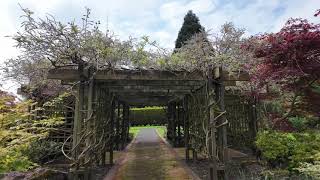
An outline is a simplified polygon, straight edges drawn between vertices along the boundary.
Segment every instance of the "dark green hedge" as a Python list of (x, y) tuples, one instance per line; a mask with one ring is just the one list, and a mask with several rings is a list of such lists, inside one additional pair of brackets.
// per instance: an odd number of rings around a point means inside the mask
[(130, 109), (130, 122), (131, 126), (136, 126), (155, 125), (162, 125), (166, 124), (167, 120), (166, 119), (166, 113), (164, 108), (160, 107), (148, 107), (144, 108), (134, 108)]

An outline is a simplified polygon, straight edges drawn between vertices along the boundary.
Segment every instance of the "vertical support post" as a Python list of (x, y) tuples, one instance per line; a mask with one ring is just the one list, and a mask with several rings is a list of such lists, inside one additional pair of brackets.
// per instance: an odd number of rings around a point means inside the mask
[(124, 103), (122, 106), (122, 117), (121, 128), (122, 126), (121, 131), (121, 149), (124, 149), (125, 144), (126, 140), (126, 112), (125, 108), (126, 110), (126, 106)]
[(130, 124), (130, 106), (128, 105), (126, 105), (126, 142), (130, 141), (129, 140), (129, 136)]
[[(78, 159), (78, 158), (80, 151), (80, 133), (82, 128), (83, 118), (84, 92), (84, 88), (85, 88), (84, 84), (84, 80), (81, 80), (78, 86), (77, 87), (76, 101), (75, 106), (74, 125), (73, 126), (73, 136), (72, 149), (74, 149), (72, 153), (72, 155), (74, 159)], [(79, 162), (76, 166), (76, 169), (80, 168), (79, 167)], [(79, 66), (79, 71), (82, 72), (81, 68)]]
[[(92, 121), (93, 115), (93, 106), (94, 89), (94, 81), (92, 78), (89, 82), (88, 92), (87, 97), (88, 95), (87, 102), (87, 112), (86, 121), (88, 122), (85, 122), (87, 126), (87, 132), (93, 131), (91, 130), (95, 127), (93, 127), (93, 119)], [(92, 139), (92, 135), (90, 135), (86, 138), (85, 143), (87, 147), (90, 146)], [(90, 159), (90, 155), (88, 152), (85, 157), (86, 161)]]
[[(227, 139), (227, 125), (224, 125), (218, 129), (218, 138), (220, 158), (222, 162), (224, 162), (228, 161)], [(216, 92), (218, 104), (220, 111), (223, 112), (225, 111), (225, 107), (224, 94), (225, 90), (223, 78), (222, 67), (219, 67), (219, 74), (218, 83), (216, 87)], [(218, 124), (220, 125), (226, 122), (226, 117), (227, 116), (223, 115), (218, 119)]]
[[(189, 130), (191, 131), (189, 132), (197, 130), (196, 129), (196, 123), (198, 116), (197, 117), (198, 113), (199, 112), (195, 112), (197, 111), (195, 107), (193, 108), (188, 109), (193, 111), (191, 112), (192, 116), (192, 122), (193, 126), (192, 130)], [(194, 146), (192, 146), (192, 158), (193, 162), (196, 162), (197, 160), (197, 152)], [(192, 106), (189, 107), (191, 107), (196, 105), (196, 99), (193, 97), (191, 98)], [(192, 139), (192, 143), (195, 143), (196, 140), (196, 136), (194, 135), (191, 136)], [(190, 123), (191, 125), (191, 120)], [(189, 126), (190, 128), (190, 125)]]
[(113, 165), (113, 157), (114, 141), (114, 127), (115, 111), (115, 103), (113, 99), (111, 107), (110, 127), (110, 137), (109, 152), (109, 164)]
[(184, 118), (183, 117), (184, 121), (184, 133), (185, 149), (186, 150), (185, 155), (186, 161), (189, 161), (190, 160), (189, 153), (189, 148), (190, 150), (189, 145), (189, 113), (188, 104), (189, 96), (187, 95), (183, 100)]
[(120, 136), (119, 138), (120, 134), (120, 107), (121, 105), (119, 101), (118, 100), (117, 106), (117, 110), (116, 125), (116, 138), (115, 142), (116, 150), (119, 150), (119, 146), (120, 142), (119, 144)]
[[(217, 122), (220, 127), (217, 130), (218, 139), (217, 142), (218, 152), (218, 156), (221, 162), (225, 164), (228, 160), (228, 156), (227, 141), (227, 130), (226, 119), (225, 115), (223, 115), (218, 118)], [(223, 78), (224, 80), (222, 67), (220, 67), (215, 69), (215, 73), (217, 77), (216, 80), (218, 81), (215, 88), (216, 100), (218, 104), (218, 106), (221, 112), (225, 112), (225, 107), (224, 94), (225, 90), (224, 83)], [(224, 170), (222, 171), (221, 172), (221, 177), (223, 177), (223, 179), (227, 179), (227, 175)]]
[(177, 109), (176, 107), (177, 105), (175, 101), (173, 104), (173, 110), (172, 108), (173, 112), (172, 110), (173, 116), (173, 120), (172, 118), (173, 123), (172, 136), (173, 142), (173, 146), (176, 146), (177, 140), (176, 134), (177, 118)]
[[(103, 116), (99, 118), (102, 120), (95, 125), (98, 126), (102, 123), (104, 127), (102, 128), (107, 131), (108, 131), (108, 126), (109, 124), (104, 122), (109, 122), (107, 121), (111, 119), (110, 118), (111, 114), (108, 114), (108, 109), (110, 112), (110, 99), (111, 99), (109, 91), (105, 89), (100, 89), (100, 93), (99, 98), (100, 99), (103, 97), (104, 97), (103, 101), (100, 100), (99, 111), (97, 111), (97, 113), (99, 112), (100, 116)], [(106, 152), (108, 151), (107, 146), (106, 146), (101, 153), (101, 164), (103, 167), (106, 163)], [(106, 136), (104, 140), (106, 141)], [(107, 143), (109, 142), (105, 142), (103, 143)]]
[(214, 101), (218, 101), (217, 94), (217, 92), (215, 92), (216, 96), (216, 99), (213, 98), (212, 95), (214, 91), (214, 88), (218, 87), (216, 83), (215, 86), (214, 86), (212, 78), (213, 78), (213, 71), (212, 67), (209, 67), (208, 71), (209, 71), (208, 75), (207, 90), (208, 94), (207, 98), (208, 110), (208, 126), (212, 128), (209, 129), (210, 133), (210, 139), (208, 147), (209, 148), (209, 152), (211, 159), (209, 170), (210, 178), (210, 180), (218, 180), (218, 166), (217, 157), (216, 159), (217, 152), (216, 129), (215, 113), (213, 108), (211, 107), (211, 103), (212, 105)]
[(249, 102), (248, 106), (249, 116), (249, 129), (252, 146), (252, 148), (255, 152), (256, 149), (254, 143), (253, 143), (257, 135), (258, 128), (257, 123), (257, 118), (256, 103), (257, 105), (256, 98), (254, 97), (252, 97)]
[(178, 133), (177, 131), (178, 136), (177, 141), (177, 146), (180, 146), (181, 144), (181, 138), (182, 140), (181, 135), (181, 118), (182, 120), (181, 116), (182, 118), (181, 106), (180, 102), (178, 103), (177, 104), (177, 126), (178, 130), (177, 128)]
[(172, 140), (172, 105), (170, 102), (167, 106), (167, 117), (168, 123), (167, 132), (167, 136), (168, 140)]

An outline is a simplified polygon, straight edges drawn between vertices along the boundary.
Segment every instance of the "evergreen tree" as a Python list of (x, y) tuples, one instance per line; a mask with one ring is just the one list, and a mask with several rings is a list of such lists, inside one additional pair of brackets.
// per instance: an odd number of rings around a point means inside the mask
[(181, 48), (185, 42), (191, 38), (194, 35), (202, 31), (204, 31), (204, 27), (202, 27), (199, 21), (199, 18), (191, 11), (193, 10), (189, 10), (187, 14), (185, 15), (183, 24), (178, 34), (178, 36), (175, 43), (175, 48)]

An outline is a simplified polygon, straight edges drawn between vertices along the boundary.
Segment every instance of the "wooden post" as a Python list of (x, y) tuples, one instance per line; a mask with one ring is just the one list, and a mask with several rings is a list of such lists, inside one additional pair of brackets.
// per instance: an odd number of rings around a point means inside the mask
[(113, 99), (112, 104), (111, 113), (110, 122), (111, 120), (110, 125), (110, 137), (109, 152), (109, 164), (113, 165), (113, 157), (114, 141), (114, 127), (115, 111), (115, 103)]
[(173, 146), (176, 146), (177, 138), (176, 139), (176, 134), (177, 118), (177, 113), (176, 102), (174, 102), (173, 105), (173, 118), (172, 120), (173, 124), (172, 135), (173, 142)]
[(126, 140), (125, 134), (126, 136), (126, 112), (125, 108), (126, 110), (126, 106), (124, 103), (122, 106), (122, 117), (121, 128), (122, 126), (121, 131), (121, 149), (124, 149)]
[(119, 138), (120, 134), (120, 107), (121, 105), (119, 101), (118, 100), (117, 107), (117, 116), (115, 120), (116, 120), (116, 128), (115, 143), (116, 143), (115, 146), (116, 150), (119, 150), (119, 146), (120, 142), (119, 144), (120, 136)]
[(256, 98), (254, 97), (252, 97), (249, 102), (248, 104), (248, 108), (249, 122), (248, 124), (250, 136), (253, 150), (255, 151), (255, 149), (254, 142), (257, 135), (258, 128), (257, 125), (257, 118), (256, 103), (257, 105)]
[[(221, 161), (225, 163), (228, 159), (227, 140), (227, 125), (223, 125), (218, 130), (219, 155), (220, 157), (218, 158), (222, 160)], [(219, 67), (219, 72), (220, 74), (218, 80), (217, 78), (218, 82), (216, 88), (216, 99), (218, 103), (219, 108), (222, 113), (223, 111), (224, 113), (225, 109), (224, 92), (225, 90), (223, 78), (222, 67)], [(222, 115), (218, 120), (218, 124), (220, 125), (226, 122), (226, 118), (225, 115)]]
[[(218, 139), (217, 140), (218, 156), (221, 162), (221, 163), (225, 164), (228, 160), (229, 158), (227, 146), (227, 125), (222, 124), (226, 123), (226, 119), (225, 115), (223, 115), (218, 118), (217, 123), (220, 127), (217, 130)], [(220, 67), (215, 69), (215, 76), (217, 76), (216, 80), (218, 81), (216, 84), (215, 88), (216, 100), (218, 104), (218, 106), (221, 112), (225, 112), (224, 90), (225, 92), (223, 72), (222, 67)], [(223, 179), (227, 179), (227, 175), (223, 169), (221, 172), (221, 177), (222, 175)]]
[[(74, 124), (73, 127), (73, 137), (72, 148), (73, 150), (72, 155), (75, 160), (77, 160), (80, 152), (80, 139), (81, 135), (80, 133), (82, 128), (83, 118), (83, 114), (84, 96), (84, 87), (85, 89), (84, 83), (85, 83), (83, 79), (82, 79), (77, 87), (76, 101), (75, 106)], [(79, 65), (79, 72), (82, 73), (82, 66)], [(77, 165), (76, 164), (76, 169), (80, 168), (79, 167), (79, 161)]]
[[(93, 119), (92, 121), (93, 115), (93, 111), (92, 104), (93, 106), (94, 89), (94, 81), (92, 78), (89, 83), (87, 98), (87, 113), (86, 120), (89, 121), (84, 123), (87, 125), (87, 132), (88, 132), (92, 131), (93, 127)], [(91, 135), (86, 138), (85, 143), (87, 147), (90, 146), (92, 140), (92, 136)], [(86, 153), (86, 158), (85, 156), (86, 161), (90, 159), (90, 154), (88, 153)]]
[[(108, 132), (110, 124), (106, 123), (109, 121), (107, 120), (111, 120), (112, 112), (112, 101), (110, 106), (110, 101), (112, 98), (109, 91), (105, 89), (101, 89), (100, 92), (99, 98), (105, 97), (101, 101), (100, 99), (101, 103), (99, 106), (99, 112), (96, 113), (102, 114), (100, 116), (101, 121), (96, 124), (96, 126), (99, 126), (101, 122), (102, 125), (103, 123), (103, 128), (101, 128), (107, 132)], [(107, 145), (109, 145), (109, 142), (107, 142), (106, 136), (104, 140), (106, 145), (106, 146), (102, 151), (104, 152), (101, 152), (101, 165), (104, 166), (105, 166), (106, 162), (106, 153), (108, 150)], [(108, 111), (110, 111), (110, 114), (108, 114)], [(103, 97), (102, 95), (103, 93)]]
[(218, 163), (216, 157), (217, 151), (216, 153), (217, 148), (216, 135), (216, 124), (214, 110), (210, 105), (215, 101), (217, 101), (218, 98), (214, 99), (211, 94), (213, 94), (214, 90), (214, 87), (216, 87), (216, 85), (214, 86), (212, 78), (213, 78), (213, 71), (211, 67), (209, 69), (207, 87), (208, 96), (206, 96), (210, 99), (207, 99), (208, 111), (208, 125), (211, 126), (210, 131), (210, 139), (208, 147), (209, 153), (211, 157), (211, 160), (209, 170), (210, 180), (218, 180)]
[(189, 148), (190, 150), (189, 145), (189, 113), (188, 104), (189, 96), (187, 95), (183, 100), (184, 118), (183, 117), (184, 121), (184, 134), (185, 148), (186, 152), (185, 153), (186, 161), (189, 161), (190, 157), (189, 156)]
[(182, 115), (180, 101), (177, 105), (177, 126), (178, 130), (177, 128), (178, 132), (177, 145), (178, 146), (180, 146), (181, 142), (181, 121), (182, 117), (181, 119)]
[(172, 141), (172, 133), (173, 127), (172, 128), (173, 124), (172, 116), (173, 118), (172, 113), (172, 103), (169, 103), (167, 106), (167, 118), (168, 122), (167, 139), (171, 141)]
[(126, 142), (130, 141), (129, 140), (129, 136), (130, 124), (130, 109), (129, 105), (126, 105)]
[[(190, 129), (189, 132), (194, 131), (196, 126), (196, 122), (198, 118), (197, 116), (198, 114), (196, 111), (194, 106), (196, 106), (196, 101), (195, 97), (192, 97), (191, 100), (191, 104), (189, 109), (190, 113), (191, 116), (192, 114), (192, 120), (190, 117), (189, 122), (190, 122), (189, 124), (189, 128), (191, 124), (192, 121), (192, 125), (193, 129)], [(193, 162), (196, 162), (197, 160), (197, 152), (194, 146), (192, 146), (192, 158)], [(191, 143), (194, 143), (196, 140), (194, 135), (190, 136), (190, 137), (192, 141)]]

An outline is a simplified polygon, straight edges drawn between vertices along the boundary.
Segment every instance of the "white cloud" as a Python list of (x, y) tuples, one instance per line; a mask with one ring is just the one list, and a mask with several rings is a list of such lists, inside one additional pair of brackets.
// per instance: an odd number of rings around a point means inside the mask
[[(237, 5), (231, 2), (223, 5), (223, 6), (218, 8), (207, 16), (199, 16), (205, 27), (210, 28), (216, 30), (224, 23), (228, 21), (232, 21), (238, 26), (242, 27), (246, 29), (248, 34), (256, 34), (262, 32), (271, 32), (278, 31), (290, 17), (297, 17), (306, 18), (316, 22), (316, 19), (312, 16), (317, 8), (318, 0), (305, 0), (307, 1), (295, 0), (286, 1), (280, 0), (267, 0), (269, 1), (261, 0), (253, 0), (249, 4), (242, 8), (237, 7)], [(318, 23), (320, 18), (317, 19)]]
[(193, 1), (186, 3), (187, 2), (176, 1), (172, 1), (168, 3), (163, 4), (160, 8), (160, 17), (164, 20), (168, 21), (168, 22), (171, 27), (169, 28), (176, 28), (180, 27), (183, 21), (184, 16), (188, 10), (192, 10), (197, 14), (205, 14), (211, 11), (215, 8), (215, 6), (212, 0), (193, 0)]

